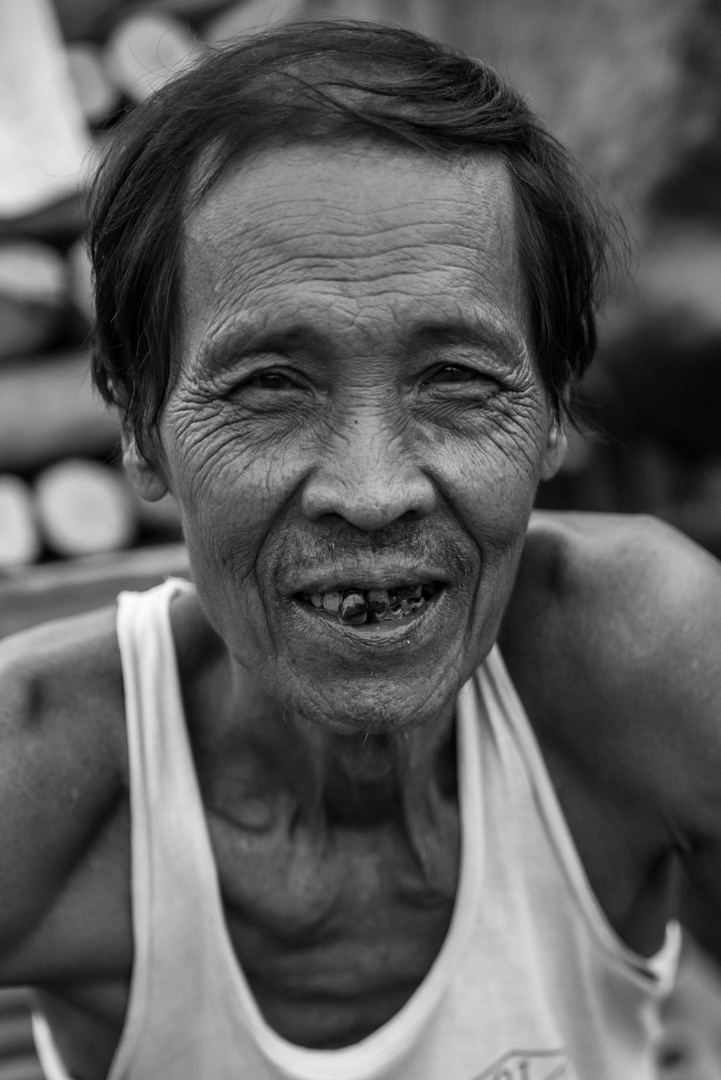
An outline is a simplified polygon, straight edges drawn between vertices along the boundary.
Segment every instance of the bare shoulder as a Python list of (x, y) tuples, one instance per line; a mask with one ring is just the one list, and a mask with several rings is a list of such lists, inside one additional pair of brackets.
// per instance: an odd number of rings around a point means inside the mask
[(72, 742), (76, 734), (81, 735), (87, 745), (105, 745), (110, 755), (122, 745), (122, 730), (115, 731), (123, 703), (122, 674), (115, 627), (115, 607), (110, 607), (82, 615), (50, 622), (5, 638), (0, 644), (0, 736), (4, 738), (23, 737), (31, 733), (46, 735), (56, 730)]
[(649, 793), (676, 803), (680, 813), (698, 811), (692, 792), (701, 790), (709, 770), (721, 771), (721, 564), (673, 528), (653, 518), (620, 515), (539, 513), (532, 518), (516, 586), (504, 626), (502, 644), (525, 702), (542, 736), (570, 743), (636, 785), (649, 785)]
[(94, 837), (125, 792), (127, 767), (121, 667), (116, 639), (114, 608), (55, 622), (10, 637), (0, 642), (0, 878), (4, 883), (0, 905), (0, 975), (2, 979), (3, 957), (41, 922), (83, 858)]
[(697, 661), (699, 645), (709, 658), (718, 660), (718, 639), (708, 635), (721, 619), (721, 563), (674, 528), (650, 516), (544, 512), (532, 516), (519, 575), (519, 598), (554, 617), (568, 647), (575, 641), (579, 649), (601, 652), (605, 656), (615, 653), (620, 666), (627, 658), (637, 666), (645, 656), (653, 664), (660, 649), (666, 657), (682, 657), (691, 644)]

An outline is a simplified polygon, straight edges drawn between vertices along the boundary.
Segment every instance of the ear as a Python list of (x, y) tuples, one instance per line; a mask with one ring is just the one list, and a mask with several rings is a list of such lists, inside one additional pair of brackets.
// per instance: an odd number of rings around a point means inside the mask
[(555, 475), (562, 464), (566, 453), (568, 443), (564, 427), (559, 417), (554, 417), (551, 422), (548, 431), (545, 451), (541, 467), (541, 479), (545, 481), (550, 479)]
[(134, 434), (123, 425), (122, 436), (122, 457), (125, 473), (139, 496), (146, 501), (153, 502), (160, 500), (169, 490), (167, 483), (162, 472), (155, 463), (148, 460), (139, 452)]

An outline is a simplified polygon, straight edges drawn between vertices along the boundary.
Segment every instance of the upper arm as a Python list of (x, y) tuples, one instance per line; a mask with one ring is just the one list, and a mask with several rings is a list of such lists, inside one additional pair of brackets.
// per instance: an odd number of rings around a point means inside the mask
[(705, 894), (704, 919), (711, 910), (721, 927), (721, 564), (673, 529), (653, 519), (624, 516), (542, 513), (533, 518), (500, 645), (553, 774), (565, 811), (573, 816), (574, 838), (582, 840), (598, 879), (621, 896), (628, 912), (639, 897), (660, 897), (668, 915), (668, 871), (680, 858), (688, 880)]
[[(690, 870), (715, 896), (721, 918), (721, 563), (671, 527), (653, 519), (624, 519), (604, 537), (603, 531), (592, 537), (579, 579), (580, 610), (565, 632), (565, 641), (579, 684), (585, 684), (590, 714), (600, 732), (597, 746), (615, 756), (619, 782), (664, 825), (670, 840)], [(603, 739), (604, 724), (608, 730), (608, 740)]]
[(123, 740), (116, 720), (118, 694), (122, 694), (110, 612), (60, 622), (7, 639), (0, 646), (0, 882), (0, 982), (7, 980), (6, 969), (9, 959), (51, 919), (58, 901), (123, 789)]
[(661, 619), (667, 621), (659, 661), (660, 692), (668, 703), (664, 713), (663, 735), (669, 747), (664, 759), (668, 773), (663, 788), (689, 887), (700, 892), (705, 912), (715, 911), (716, 924), (721, 927), (721, 563), (674, 534), (670, 539), (672, 556)]
[(638, 675), (638, 717), (641, 745), (647, 747), (648, 759), (658, 772), (655, 789), (676, 833), (681, 851), (721, 846), (721, 563), (672, 528), (655, 522), (639, 540), (639, 553), (629, 569), (639, 578), (640, 588), (631, 579), (626, 586), (631, 597), (626, 648), (629, 657), (620, 662), (630, 679)]

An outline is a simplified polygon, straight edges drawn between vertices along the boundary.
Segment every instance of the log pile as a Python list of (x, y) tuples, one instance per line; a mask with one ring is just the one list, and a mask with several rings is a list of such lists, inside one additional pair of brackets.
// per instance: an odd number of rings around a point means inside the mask
[[(721, 272), (721, 0), (642, 0), (630, 6), (623, 0), (461, 0), (442, 4), (427, 0), (3, 0), (0, 4), (0, 568), (81, 553), (94, 532), (83, 528), (80, 542), (49, 526), (41, 508), (46, 471), (69, 458), (77, 476), (89, 464), (102, 465), (109, 488), (103, 506), (116, 505), (118, 424), (91, 389), (87, 371), (93, 313), (89, 266), (83, 242), (82, 190), (91, 150), (126, 111), (198, 56), (202, 48), (283, 19), (343, 15), (405, 24), (460, 45), (506, 72), (612, 196), (633, 231), (639, 247), (639, 269), (630, 289), (618, 294), (603, 327), (601, 362), (588, 390), (592, 418), (611, 438), (585, 443), (577, 438), (566, 470), (542, 499), (547, 505), (660, 512), (721, 554), (721, 421), (717, 408), (721, 333), (717, 295)], [(130, 545), (179, 538), (179, 524), (171, 506), (141, 509), (128, 493), (113, 544)]]
[(0, 6), (0, 575), (37, 562), (98, 554), (141, 544), (179, 541), (179, 517), (169, 497), (157, 504), (144, 504), (133, 494), (118, 466), (119, 424), (90, 386), (89, 361), (93, 313), (90, 266), (83, 239), (83, 194), (93, 149), (126, 111), (153, 92), (163, 81), (193, 62), (204, 42), (217, 43), (283, 18), (310, 14), (323, 0), (116, 0), (4, 0)]
[(309, 13), (313, 0), (148, 0), (4, 0), (0, 8), (0, 575), (42, 561), (97, 555), (147, 543), (166, 543), (180, 540), (179, 518), (170, 498), (146, 505), (133, 494), (118, 466), (119, 423), (93, 391), (88, 373), (93, 312), (90, 266), (83, 239), (83, 192), (93, 148), (123, 114), (196, 57), (204, 42), (216, 43), (276, 20)]

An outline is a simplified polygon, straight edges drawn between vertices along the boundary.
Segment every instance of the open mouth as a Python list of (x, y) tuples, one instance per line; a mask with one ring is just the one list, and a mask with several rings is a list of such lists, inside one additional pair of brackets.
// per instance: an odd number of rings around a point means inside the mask
[(389, 589), (374, 588), (364, 589), (354, 586), (343, 589), (335, 589), (320, 593), (301, 593), (298, 597), (301, 601), (313, 607), (318, 613), (334, 617), (346, 625), (357, 626), (370, 623), (396, 622), (421, 612), (443, 587), (439, 581), (430, 583), (402, 585)]

